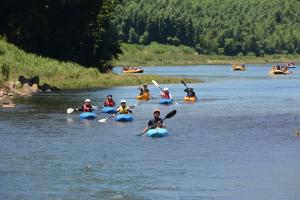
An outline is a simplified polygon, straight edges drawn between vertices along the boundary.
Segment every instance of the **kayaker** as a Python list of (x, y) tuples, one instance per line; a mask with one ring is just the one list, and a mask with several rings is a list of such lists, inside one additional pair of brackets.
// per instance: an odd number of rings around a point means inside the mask
[(120, 104), (121, 102), (121, 104), (119, 108), (117, 109), (117, 113), (121, 114), (125, 114), (132, 113), (132, 111), (129, 106), (126, 105), (126, 100), (121, 100)]
[(76, 108), (77, 111), (88, 112), (92, 112), (93, 109), (91, 104), (91, 100), (89, 99), (85, 99), (84, 104), (83, 104), (81, 109)]
[(147, 127), (145, 127), (144, 131), (145, 133), (148, 129), (152, 129), (165, 127), (162, 123), (162, 119), (160, 117), (160, 110), (156, 109), (153, 113), (154, 118), (150, 120), (149, 121)]
[(164, 99), (172, 99), (172, 97), (168, 89), (169, 88), (164, 88), (162, 92), (161, 91), (160, 96)]
[(148, 85), (149, 84), (145, 83), (138, 87), (139, 91), (140, 89), (140, 94), (139, 95), (141, 96), (145, 94), (145, 93), (149, 93)]
[(104, 106), (107, 107), (115, 107), (116, 105), (113, 99), (111, 94), (109, 94), (109, 96), (108, 94), (104, 103)]
[(190, 97), (196, 97), (195, 93), (193, 89), (194, 88), (187, 88), (183, 90), (188, 94), (185, 96)]

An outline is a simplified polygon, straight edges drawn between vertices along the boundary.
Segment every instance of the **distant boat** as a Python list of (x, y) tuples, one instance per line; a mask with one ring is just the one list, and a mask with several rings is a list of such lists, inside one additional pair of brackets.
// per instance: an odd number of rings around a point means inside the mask
[(284, 65), (288, 67), (286, 68), (296, 68), (295, 64), (293, 63), (288, 63)]
[(245, 65), (243, 64), (233, 64), (232, 66), (232, 70), (237, 71), (245, 71), (246, 69)]
[(287, 67), (280, 67), (278, 64), (277, 66), (273, 66), (271, 70), (268, 72), (271, 74), (277, 75), (280, 74), (290, 74), (291, 72), (287, 70)]
[(123, 66), (123, 68), (122, 72), (125, 73), (143, 73), (144, 69), (141, 67), (135, 67)]

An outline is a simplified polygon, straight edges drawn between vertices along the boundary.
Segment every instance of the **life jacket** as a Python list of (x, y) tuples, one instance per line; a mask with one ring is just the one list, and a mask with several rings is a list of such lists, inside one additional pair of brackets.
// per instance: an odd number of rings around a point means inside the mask
[(170, 94), (169, 93), (161, 92), (161, 95), (163, 99), (170, 99)]
[(117, 110), (119, 112), (117, 113), (124, 114), (128, 114), (129, 110), (128, 112), (129, 108), (127, 105), (124, 109), (121, 105)]
[(91, 112), (92, 110), (92, 109), (91, 105), (84, 104), (82, 110), (84, 112)]
[(115, 103), (113, 100), (109, 101), (110, 100), (106, 100), (104, 104), (104, 106), (109, 107), (114, 107)]

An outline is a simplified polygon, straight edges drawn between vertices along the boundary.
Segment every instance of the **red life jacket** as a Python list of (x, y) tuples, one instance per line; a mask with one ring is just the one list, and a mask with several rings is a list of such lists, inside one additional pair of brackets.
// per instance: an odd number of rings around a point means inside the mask
[(83, 112), (91, 112), (92, 111), (91, 106), (91, 105), (84, 104), (83, 106), (83, 110), (82, 108)]
[(114, 103), (115, 105), (114, 101), (112, 101), (106, 100), (104, 104), (106, 107), (114, 107)]

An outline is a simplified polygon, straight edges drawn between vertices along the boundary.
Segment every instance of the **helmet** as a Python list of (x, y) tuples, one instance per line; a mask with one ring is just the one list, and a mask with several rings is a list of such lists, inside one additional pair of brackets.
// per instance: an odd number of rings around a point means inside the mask
[(120, 103), (126, 103), (126, 100), (121, 100)]
[(163, 91), (168, 91), (168, 88), (164, 88)]
[(112, 97), (112, 95), (110, 94), (108, 94), (107, 97)]
[(143, 86), (148, 86), (148, 84), (146, 83), (144, 83)]
[(155, 109), (153, 113), (157, 113), (156, 112), (160, 113), (160, 110), (159, 109)]
[(85, 99), (85, 103), (91, 103), (91, 100), (89, 99)]

